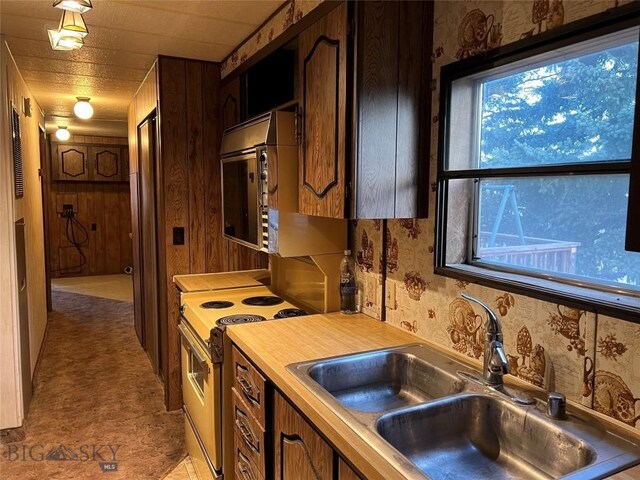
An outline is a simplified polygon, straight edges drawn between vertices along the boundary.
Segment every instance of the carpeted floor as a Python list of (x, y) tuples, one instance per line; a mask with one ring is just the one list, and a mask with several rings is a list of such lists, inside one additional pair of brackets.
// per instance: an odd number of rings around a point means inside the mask
[(133, 308), (131, 303), (59, 291), (54, 293), (54, 310), (50, 315), (50, 323), (33, 398), (22, 439), (1, 446), (0, 479), (159, 479), (174, 468), (185, 456), (182, 412), (165, 412), (162, 385), (153, 373), (148, 359), (138, 342), (133, 327)]

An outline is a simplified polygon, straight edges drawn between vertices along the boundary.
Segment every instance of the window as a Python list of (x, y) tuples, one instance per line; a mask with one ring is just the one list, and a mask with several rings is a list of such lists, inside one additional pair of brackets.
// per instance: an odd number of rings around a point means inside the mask
[(631, 305), (640, 306), (640, 253), (624, 251), (636, 102), (640, 29), (628, 21), (626, 25), (599, 31), (592, 28), (577, 36), (521, 48), (491, 59), (464, 61), (442, 68), (442, 118), (440, 147), (437, 269), (440, 273), (514, 281), (532, 288), (541, 286), (566, 294), (568, 285), (624, 295)]

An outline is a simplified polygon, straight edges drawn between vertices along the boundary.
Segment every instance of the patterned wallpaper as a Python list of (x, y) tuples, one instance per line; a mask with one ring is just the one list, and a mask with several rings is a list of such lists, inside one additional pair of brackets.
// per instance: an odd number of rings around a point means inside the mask
[(223, 79), (254, 54), (269, 43), (302, 18), (320, 4), (324, 0), (287, 0), (284, 7), (281, 9), (244, 43), (233, 52), (227, 60), (222, 63), (221, 68), (221, 75)]
[[(640, 427), (640, 325), (560, 305), (433, 275), (434, 248), (435, 186), (431, 183), (430, 218), (425, 220), (387, 220), (386, 252), (381, 251), (383, 230), (381, 220), (353, 222), (353, 250), (356, 258), (364, 312), (379, 318), (382, 306), (381, 267), (386, 258), (388, 290), (395, 286), (395, 305), (385, 305), (387, 322), (475, 359), (480, 364), (483, 348), (484, 313), (479, 307), (461, 298), (460, 292), (465, 291), (493, 306), (502, 318), (506, 350), (510, 359), (512, 374), (535, 385), (565, 393), (570, 399), (597, 410), (629, 425)], [(497, 46), (506, 44), (626, 3), (610, 0), (458, 1), (436, 0), (433, 62), (436, 81), (441, 66)], [(436, 179), (438, 116), (434, 113), (432, 120), (431, 179)], [(438, 90), (433, 92), (433, 111), (438, 112)]]

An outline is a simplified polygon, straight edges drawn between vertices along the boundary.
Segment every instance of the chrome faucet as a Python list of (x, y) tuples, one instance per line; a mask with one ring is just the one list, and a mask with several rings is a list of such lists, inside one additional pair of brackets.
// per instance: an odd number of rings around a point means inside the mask
[(486, 385), (494, 387), (498, 387), (503, 385), (503, 375), (507, 374), (509, 369), (509, 363), (504, 349), (502, 328), (499, 320), (495, 313), (489, 307), (479, 300), (462, 292), (462, 297), (479, 305), (484, 308), (488, 316), (486, 327), (486, 331), (483, 362), (483, 379)]

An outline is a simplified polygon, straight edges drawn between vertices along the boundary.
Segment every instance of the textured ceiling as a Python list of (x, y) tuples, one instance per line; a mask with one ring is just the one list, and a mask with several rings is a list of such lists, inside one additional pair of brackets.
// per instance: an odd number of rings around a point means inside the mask
[[(0, 0), (0, 32), (4, 34), (20, 71), (38, 103), (45, 112), (48, 131), (58, 123), (66, 123), (73, 134), (126, 135), (126, 114), (128, 104), (158, 54), (214, 61), (220, 61), (225, 57), (260, 25), (282, 4), (284, 0), (212, 0), (206, 1), (184, 0), (92, 0), (94, 8), (83, 16), (90, 32), (82, 49), (71, 52), (53, 51), (48, 43), (47, 29), (57, 27), (62, 11), (52, 7), (52, 0)], [(94, 119), (86, 121), (75, 119), (72, 110), (76, 96), (89, 96), (94, 107)]]

